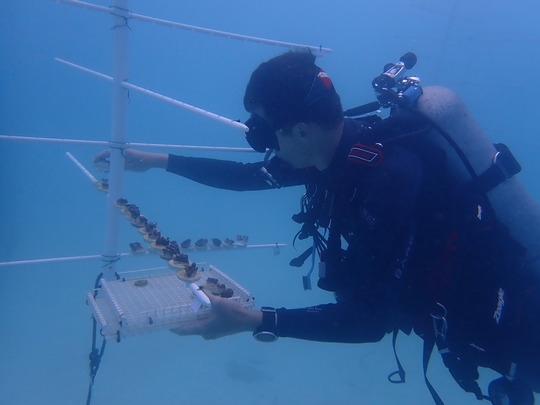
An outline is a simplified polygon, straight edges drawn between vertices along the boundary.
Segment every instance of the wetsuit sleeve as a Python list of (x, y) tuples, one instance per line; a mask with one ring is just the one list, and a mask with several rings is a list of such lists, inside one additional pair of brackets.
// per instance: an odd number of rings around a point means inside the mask
[(386, 333), (383, 322), (379, 322), (363, 312), (355, 311), (355, 307), (339, 304), (325, 304), (307, 308), (291, 309), (282, 308), (277, 309), (278, 319), (277, 330), (279, 336), (308, 340), (326, 342), (357, 343), (378, 342)]
[(189, 157), (169, 155), (166, 171), (188, 178), (196, 182), (217, 188), (239, 191), (262, 190), (286, 186), (300, 185), (305, 183), (305, 175), (299, 170), (290, 169), (276, 158), (272, 159), (266, 174), (262, 170), (266, 162), (246, 163), (214, 159)]
[(404, 150), (384, 157), (387, 162), (365, 179), (362, 197), (353, 209), (358, 215), (342, 218), (347, 223), (357, 222), (343, 232), (349, 234), (345, 265), (339, 270), (347, 285), (336, 293), (337, 303), (297, 309), (278, 309), (278, 332), (280, 336), (320, 341), (361, 343), (378, 341), (387, 333), (403, 325), (406, 312), (402, 310), (400, 303), (403, 291), (406, 287), (407, 263), (414, 245), (415, 225), (413, 219), (424, 176), (421, 163), (416, 155)]

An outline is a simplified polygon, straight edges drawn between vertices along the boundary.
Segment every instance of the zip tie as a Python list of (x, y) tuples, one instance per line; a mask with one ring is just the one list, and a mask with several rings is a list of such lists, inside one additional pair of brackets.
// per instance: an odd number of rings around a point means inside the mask
[[(116, 6), (112, 5), (108, 7), (111, 11), (112, 9), (111, 14), (124, 20), (124, 24), (118, 24), (112, 27), (111, 30), (118, 29), (116, 28), (127, 27), (131, 32), (131, 27), (130, 27), (128, 22), (131, 17), (132, 14), (130, 10)], [(118, 13), (114, 11), (118, 10), (122, 13)]]
[(122, 155), (124, 150), (128, 148), (129, 148), (129, 143), (125, 142), (119, 142), (117, 141), (112, 140), (108, 141), (108, 146), (112, 149), (118, 149), (122, 150)]
[(119, 261), (120, 259), (120, 254), (117, 254), (113, 256), (108, 256), (102, 255), (102, 260), (106, 263), (101, 267), (107, 267), (105, 266), (111, 265)]

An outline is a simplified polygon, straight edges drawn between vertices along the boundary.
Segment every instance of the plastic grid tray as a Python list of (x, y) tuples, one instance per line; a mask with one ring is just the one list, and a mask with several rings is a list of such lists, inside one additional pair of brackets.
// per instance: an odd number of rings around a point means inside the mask
[[(184, 282), (178, 279), (175, 273), (168, 273), (111, 281), (102, 279), (100, 289), (88, 293), (88, 300), (93, 315), (101, 329), (101, 334), (106, 338), (119, 340), (126, 336), (155, 330), (170, 329), (180, 326), (183, 322), (192, 321), (199, 317), (203, 317), (208, 314), (211, 308), (201, 307), (196, 313), (192, 307), (194, 295)], [(230, 299), (240, 302), (244, 307), (249, 308), (253, 307), (253, 299), (248, 291), (214, 266), (204, 269), (200, 269), (201, 277), (196, 284), (203, 287), (209, 277), (214, 278), (220, 283), (233, 290), (233, 295)]]

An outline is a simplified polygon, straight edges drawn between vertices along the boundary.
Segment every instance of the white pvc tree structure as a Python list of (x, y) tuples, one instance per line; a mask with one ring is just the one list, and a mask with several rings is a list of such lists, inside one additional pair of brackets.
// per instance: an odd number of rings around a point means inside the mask
[[(103, 254), (97, 255), (43, 259), (0, 263), (0, 266), (9, 266), (18, 264), (45, 263), (102, 258), (106, 264), (104, 268), (104, 278), (110, 280), (114, 278), (114, 263), (123, 255), (118, 252), (119, 214), (114, 204), (122, 195), (124, 174), (124, 159), (121, 152), (128, 147), (158, 147), (205, 150), (254, 152), (248, 148), (210, 147), (182, 145), (170, 145), (143, 143), (128, 143), (127, 127), (128, 91), (135, 91), (166, 102), (234, 128), (245, 133), (248, 129), (244, 124), (147, 89), (135, 85), (129, 82), (129, 60), (128, 56), (129, 38), (129, 20), (138, 20), (186, 30), (254, 42), (296, 49), (308, 49), (317, 54), (329, 53), (332, 49), (260, 38), (194, 26), (133, 13), (129, 9), (129, 0), (114, 0), (112, 6), (105, 7), (77, 0), (56, 0), (58, 1), (109, 14), (113, 17), (113, 52), (114, 56), (112, 76), (107, 75), (59, 58), (54, 58), (59, 62), (111, 82), (113, 86), (113, 103), (111, 137), (109, 141), (90, 141), (84, 140), (0, 135), (0, 140), (97, 145), (107, 146), (111, 149), (108, 196), (107, 201), (107, 218)], [(92, 181), (92, 175), (72, 156), (67, 155)], [(248, 247), (276, 247), (282, 244), (270, 244), (268, 245), (251, 245)]]

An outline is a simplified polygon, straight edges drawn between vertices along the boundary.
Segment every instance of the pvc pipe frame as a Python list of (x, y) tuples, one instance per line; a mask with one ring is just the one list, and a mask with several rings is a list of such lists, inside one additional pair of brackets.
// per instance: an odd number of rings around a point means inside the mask
[[(174, 105), (219, 122), (244, 132), (245, 134), (249, 129), (245, 124), (216, 114), (211, 112), (191, 105), (175, 99), (124, 81), (117, 83), (121, 86), (129, 90), (133, 90), (135, 91)], [(76, 64), (60, 58), (55, 58), (56, 61), (106, 80), (111, 82), (114, 81), (113, 77), (104, 74)]]
[[(84, 256), (65, 257), (55, 258), (34, 259), (17, 261), (4, 262), (0, 262), (0, 267), (9, 267), (22, 265), (45, 264), (78, 261), (83, 261), (99, 259), (104, 259), (104, 255), (88, 255)], [(77, 166), (90, 181), (95, 184), (97, 180), (80, 161), (73, 156), (70, 152), (66, 152), (66, 154), (71, 161)], [(270, 248), (278, 249), (287, 245), (283, 243), (275, 243), (271, 244), (255, 244), (234, 248), (237, 249)], [(112, 259), (118, 259), (122, 257), (129, 256), (139, 255), (141, 254), (125, 253), (121, 253), (113, 256)], [(201, 251), (207, 252), (217, 250), (215, 249), (202, 249)], [(195, 254), (198, 251), (194, 250)]]
[[(247, 132), (247, 127), (243, 124), (201, 109), (171, 98), (131, 84), (127, 82), (129, 70), (128, 55), (128, 35), (129, 31), (128, 20), (131, 18), (179, 28), (237, 39), (280, 46), (309, 49), (318, 53), (331, 52), (328, 48), (308, 46), (297, 44), (263, 39), (193, 26), (131, 13), (128, 6), (129, 0), (114, 0), (114, 5), (108, 8), (76, 0), (56, 0), (64, 3), (68, 3), (99, 11), (106, 12), (113, 15), (114, 69), (113, 77), (97, 72), (58, 58), (56, 60), (104, 79), (113, 82), (113, 111), (111, 137), (111, 141), (106, 143), (111, 149), (106, 232), (105, 235), (104, 252), (101, 256), (95, 255), (60, 258), (42, 259), (0, 263), (0, 267), (25, 264), (52, 263), (101, 258), (105, 261), (104, 278), (111, 281), (114, 277), (114, 264), (116, 259), (129, 254), (118, 254), (119, 215), (114, 203), (122, 194), (124, 176), (122, 150), (128, 146), (126, 128), (127, 121), (128, 95), (128, 90), (137, 91), (181, 107)], [(90, 141), (25, 137), (0, 136), (0, 139), (51, 142), (62, 143), (103, 144), (99, 141)], [(96, 179), (69, 153), (68, 156), (83, 172), (90, 180)], [(266, 247), (277, 247), (283, 244), (271, 244)], [(139, 144), (143, 146), (149, 146), (152, 144)]]
[[(107, 216), (103, 257), (104, 262), (103, 277), (107, 280), (114, 280), (114, 266), (118, 256), (118, 248), (120, 215), (114, 204), (123, 195), (124, 161), (122, 154), (127, 138), (127, 115), (129, 99), (128, 91), (121, 84), (128, 79), (129, 67), (128, 47), (129, 29), (126, 18), (119, 14), (113, 13), (113, 46), (114, 50), (113, 77), (113, 103), (109, 181), (109, 186), (107, 196)], [(114, 0), (113, 10), (118, 11), (127, 10), (129, 6), (129, 0)]]
[[(250, 148), (230, 147), (200, 146), (192, 145), (162, 144), (142, 143), (132, 142), (125, 142), (125, 148), (135, 147), (148, 148), (182, 149), (187, 150), (215, 151), (236, 152), (240, 152), (259, 153)], [(74, 139), (58, 138), (32, 137), (16, 136), (4, 135), (0, 135), (0, 140), (23, 142), (40, 142), (47, 143), (70, 144), (92, 145), (110, 147), (112, 143), (109, 141), (99, 141)]]
[[(332, 52), (332, 49), (319, 46), (312, 46), (295, 43), (279, 41), (238, 34), (195, 26), (152, 17), (134, 13), (124, 9), (121, 13), (122, 17), (128, 19), (133, 19), (186, 30), (214, 35), (234, 39), (290, 48), (305, 49), (312, 51), (315, 55), (322, 55), (326, 53)], [(119, 10), (115, 10), (108, 7), (100, 6), (77, 0), (57, 0), (58, 2), (67, 3), (93, 10), (112, 14), (119, 13)]]
[(77, 166), (90, 181), (94, 184), (98, 183), (98, 180), (78, 161), (70, 152), (66, 152), (66, 154), (71, 161)]
[[(26, 265), (43, 264), (60, 263), (64, 262), (83, 261), (103, 259), (103, 255), (87, 255), (83, 256), (64, 257), (56, 258), (51, 258), (35, 259), (4, 262), (0, 262), (0, 267), (8, 267)], [(254, 249), (265, 248), (278, 248), (288, 246), (283, 243), (273, 243), (271, 244), (267, 244), (247, 245), (247, 246), (230, 249), (223, 248), (222, 250)], [(138, 256), (142, 254), (125, 253), (121, 253), (114, 256), (120, 258), (130, 256)], [(207, 249), (199, 251), (206, 253), (220, 249)], [(190, 254), (194, 254), (199, 253), (195, 250), (190, 250)]]

